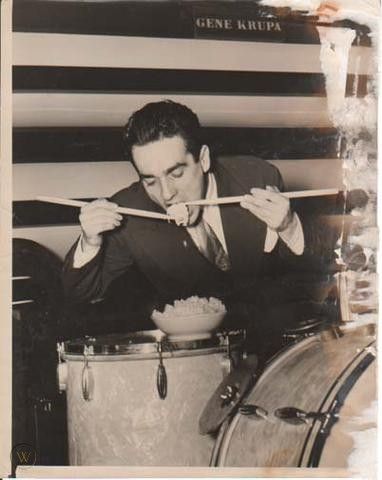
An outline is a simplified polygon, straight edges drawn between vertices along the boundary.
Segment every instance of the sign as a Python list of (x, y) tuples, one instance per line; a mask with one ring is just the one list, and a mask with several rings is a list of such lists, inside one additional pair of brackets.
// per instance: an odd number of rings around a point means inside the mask
[(282, 41), (285, 36), (285, 24), (277, 18), (269, 17), (244, 17), (228, 15), (216, 15), (201, 13), (194, 9), (193, 21), (194, 25), (195, 38), (212, 38), (238, 40), (277, 41)]

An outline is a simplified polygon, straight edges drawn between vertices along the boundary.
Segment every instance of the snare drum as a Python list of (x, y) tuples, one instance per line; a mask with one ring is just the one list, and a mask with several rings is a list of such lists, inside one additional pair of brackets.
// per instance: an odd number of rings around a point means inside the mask
[(212, 457), (215, 461), (214, 466), (247, 467), (321, 467), (346, 468), (354, 444), (352, 434), (366, 426), (357, 426), (356, 417), (371, 407), (376, 398), (375, 339), (372, 331), (361, 328), (338, 336), (339, 330), (329, 330), (306, 338), (285, 349), (269, 363), (236, 415), (221, 427)]
[(186, 466), (201, 466), (208, 465), (214, 442), (211, 436), (203, 436), (198, 433), (198, 418), (211, 395), (229, 369), (233, 358), (239, 356), (244, 338), (242, 332), (234, 332), (224, 335), (218, 334), (206, 339), (177, 341), (170, 342), (158, 330), (122, 335), (111, 335), (66, 342), (58, 347), (62, 362), (59, 366), (61, 390), (66, 389), (67, 401), (69, 452), (70, 465)]

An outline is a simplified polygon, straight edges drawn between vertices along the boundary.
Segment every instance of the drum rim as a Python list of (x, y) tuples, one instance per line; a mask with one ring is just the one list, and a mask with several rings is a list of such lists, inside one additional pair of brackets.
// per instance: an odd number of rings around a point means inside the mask
[[(336, 411), (340, 412), (343, 404), (338, 401), (341, 396), (345, 394), (344, 399), (348, 396), (352, 389), (366, 369), (372, 364), (376, 357), (369, 350), (375, 346), (375, 340), (364, 347), (343, 370), (338, 376), (322, 401), (319, 411), (332, 413)], [(325, 441), (330, 434), (330, 430), (335, 421), (333, 418), (329, 418), (324, 429), (321, 421), (313, 422), (304, 443), (299, 462), (299, 467), (315, 467), (319, 466), (320, 461)]]
[[(147, 331), (134, 332), (127, 334), (112, 334), (95, 337), (86, 337), (63, 342), (63, 346), (61, 352), (63, 359), (71, 359), (82, 358), (86, 354), (87, 358), (95, 359), (95, 357), (111, 357), (124, 358), (131, 357), (131, 359), (143, 357), (148, 358), (159, 358), (158, 350), (160, 345), (161, 354), (163, 358), (179, 356), (187, 356), (201, 354), (203, 352), (210, 353), (226, 351), (229, 348), (237, 349), (242, 345), (245, 339), (245, 334), (244, 330), (239, 330), (227, 332), (217, 332), (209, 338), (201, 338), (170, 341), (160, 330), (149, 330)], [(125, 341), (117, 342), (112, 342), (120, 337)], [(140, 339), (148, 341), (134, 342), (134, 339)]]

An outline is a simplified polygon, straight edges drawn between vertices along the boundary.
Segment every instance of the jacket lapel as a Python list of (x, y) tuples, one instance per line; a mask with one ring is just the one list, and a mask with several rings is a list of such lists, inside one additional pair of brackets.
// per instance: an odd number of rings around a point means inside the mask
[[(222, 205), (220, 208), (222, 222), (233, 274), (238, 275), (256, 273), (262, 262), (263, 257), (266, 229), (266, 224), (236, 203), (232, 205)], [(218, 194), (219, 197), (226, 196), (234, 196), (248, 193), (248, 186), (242, 182), (228, 170), (223, 167), (220, 163), (217, 163), (214, 173), (216, 178)]]

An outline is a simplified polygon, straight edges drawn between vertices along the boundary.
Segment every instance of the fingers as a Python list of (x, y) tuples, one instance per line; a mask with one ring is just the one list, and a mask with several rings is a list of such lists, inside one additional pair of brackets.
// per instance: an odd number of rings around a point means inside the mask
[(283, 229), (289, 224), (291, 217), (290, 203), (288, 198), (284, 197), (276, 187), (268, 186), (266, 189), (255, 188), (251, 189), (251, 195), (245, 195), (241, 203), (241, 206), (266, 223), (269, 228), (276, 230)]
[(264, 209), (263, 207), (259, 206), (256, 205), (251, 202), (247, 202), (243, 201), (242, 203), (241, 201), (241, 206), (249, 211), (261, 220), (268, 224), (271, 223), (272, 216), (272, 212), (269, 210)]
[(82, 207), (79, 218), (84, 235), (89, 239), (95, 239), (103, 232), (112, 230), (120, 225), (123, 218), (116, 210), (119, 207), (115, 204), (104, 199), (98, 199)]
[(81, 208), (81, 213), (85, 212), (89, 212), (98, 208), (103, 208), (110, 211), (115, 211), (118, 207), (118, 205), (103, 198), (92, 201)]
[(253, 196), (278, 203), (281, 203), (289, 200), (281, 194), (277, 188), (278, 187), (271, 186), (267, 186), (266, 189), (257, 188), (253, 188), (249, 191)]

